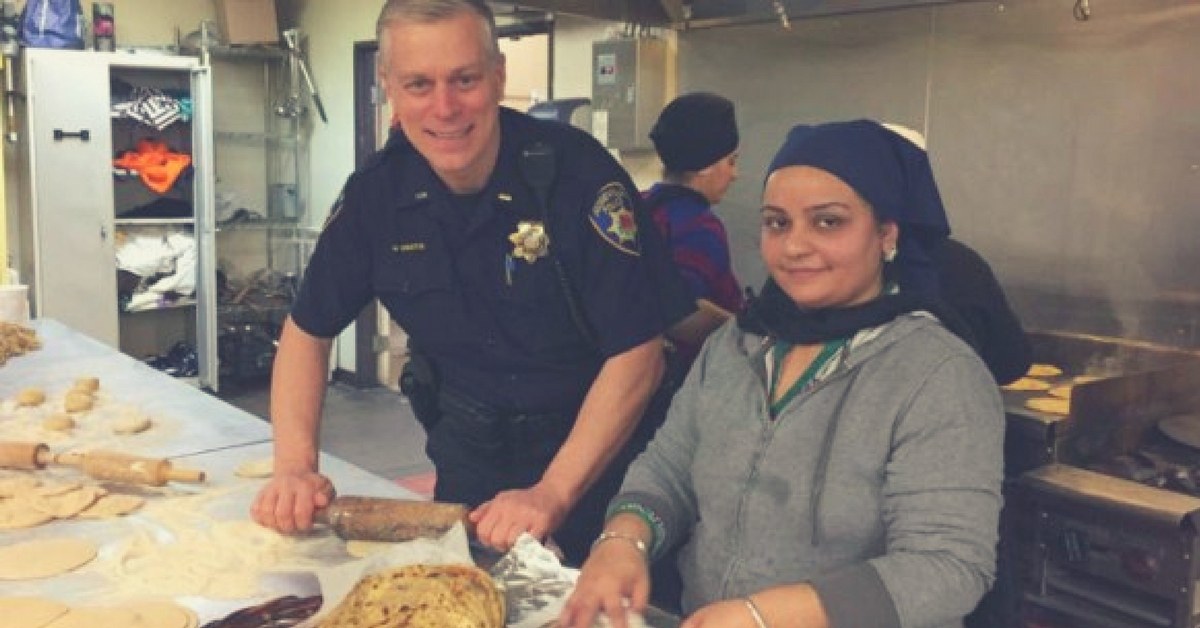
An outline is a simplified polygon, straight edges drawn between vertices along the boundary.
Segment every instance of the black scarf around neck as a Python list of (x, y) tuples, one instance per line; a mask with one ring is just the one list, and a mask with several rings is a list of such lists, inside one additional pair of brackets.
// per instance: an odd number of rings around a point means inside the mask
[(759, 296), (751, 300), (738, 315), (737, 322), (740, 329), (747, 332), (777, 338), (792, 344), (803, 345), (850, 338), (859, 331), (884, 324), (903, 314), (915, 311), (928, 311), (940, 320), (944, 325), (970, 345), (975, 345), (972, 336), (959, 319), (936, 299), (911, 293), (884, 294), (861, 305), (803, 310), (769, 277)]

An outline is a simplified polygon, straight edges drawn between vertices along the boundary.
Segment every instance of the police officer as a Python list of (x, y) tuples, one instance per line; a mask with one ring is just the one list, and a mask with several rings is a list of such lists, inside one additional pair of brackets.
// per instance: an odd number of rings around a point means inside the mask
[[(438, 374), (440, 420), (427, 420), (427, 453), (437, 468), (436, 500), (468, 502), (480, 541), (504, 551), (525, 531), (541, 539), (551, 535), (572, 561), (580, 562), (599, 530), (607, 502), (646, 435), (634, 432), (663, 372), (662, 329), (690, 312), (689, 299), (664, 300), (670, 261), (652, 227), (642, 229), (630, 178), (599, 144), (582, 131), (499, 107), (506, 74), (490, 10), (482, 0), (388, 0), (378, 20), (379, 75), (393, 111), (394, 130), (384, 149), (350, 177), (312, 255), (295, 306), (283, 330), (273, 372), (271, 406), (275, 451), (275, 476), (256, 498), (251, 514), (261, 524), (285, 532), (309, 528), (314, 510), (328, 503), (333, 487), (317, 468), (317, 435), (331, 342), (373, 298), (378, 298)], [(544, 154), (551, 150), (550, 169), (525, 153)]]

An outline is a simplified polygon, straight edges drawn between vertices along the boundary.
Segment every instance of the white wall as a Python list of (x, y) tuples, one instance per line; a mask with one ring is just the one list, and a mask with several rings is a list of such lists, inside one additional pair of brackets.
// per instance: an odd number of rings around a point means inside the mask
[[(355, 42), (375, 40), (374, 27), (381, 2), (342, 2), (326, 0), (310, 0), (299, 4), (299, 28), (306, 34), (310, 66), (328, 116), (328, 124), (314, 117), (310, 148), (311, 174), (311, 224), (321, 225), (347, 177), (354, 169), (354, 100), (353, 49)], [(341, 335), (335, 350), (335, 366), (350, 372), (355, 370), (354, 329), (353, 325)]]
[[(115, 38), (118, 47), (158, 47), (175, 43), (175, 30), (179, 30), (181, 37), (198, 30), (204, 19), (215, 20), (216, 16), (213, 0), (106, 0), (111, 2), (114, 8)], [(91, 20), (92, 2), (85, 0), (80, 0), (86, 19)]]

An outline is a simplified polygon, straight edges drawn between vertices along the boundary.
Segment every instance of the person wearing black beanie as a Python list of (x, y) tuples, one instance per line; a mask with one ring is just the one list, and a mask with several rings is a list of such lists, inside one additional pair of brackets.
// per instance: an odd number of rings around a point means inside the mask
[[(697, 310), (667, 331), (670, 344), (664, 381), (677, 386), (681, 384), (707, 337), (743, 307), (743, 297), (739, 282), (733, 273), (727, 234), (724, 225), (712, 210), (713, 205), (720, 202), (738, 174), (737, 164), (739, 140), (734, 103), (713, 93), (697, 92), (679, 96), (664, 108), (649, 135), (663, 165), (663, 180), (644, 192), (645, 205), (670, 248), (676, 267), (696, 302)], [(674, 559), (657, 562), (653, 573), (655, 605), (668, 610), (678, 610), (681, 586)]]
[(737, 164), (739, 139), (734, 103), (721, 96), (704, 91), (680, 95), (664, 108), (649, 135), (663, 164), (663, 180), (643, 193), (656, 224), (668, 242), (681, 275), (697, 301), (698, 311), (675, 327), (668, 335), (678, 350), (674, 357), (679, 371), (685, 373), (708, 334), (739, 310), (743, 303), (742, 291), (733, 273), (727, 235), (724, 225), (711, 209), (719, 203), (738, 174)]
[(736, 152), (739, 141), (734, 104), (722, 96), (705, 92), (695, 92), (678, 97), (664, 108), (649, 135), (667, 173), (679, 175), (701, 171)]

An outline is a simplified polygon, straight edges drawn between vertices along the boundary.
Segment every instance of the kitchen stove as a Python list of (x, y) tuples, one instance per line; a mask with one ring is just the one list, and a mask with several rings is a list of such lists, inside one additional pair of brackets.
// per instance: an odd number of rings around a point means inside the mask
[(1026, 628), (1200, 628), (1200, 449), (1180, 442), (1177, 429), (1170, 436), (1160, 427), (1194, 423), (1200, 434), (1200, 407), (1200, 355), (1143, 346), (1111, 352), (1123, 342), (1096, 343), (1071, 337), (1066, 345), (1058, 341), (1056, 359), (1038, 358), (1070, 370), (1089, 349), (1135, 356), (1133, 363), (1107, 359), (1108, 377), (1074, 387), (1068, 416), (1047, 416), (1021, 409), (1020, 400), (1006, 392), (1011, 442), (1014, 430), (1039, 437), (1007, 445), (1011, 464), (1014, 452), (1026, 467), (1014, 470), (1010, 463), (1004, 533), (1009, 542), (1021, 597), (1019, 626)]
[(1012, 521), (1022, 593), (1022, 618), (1025, 626), (1087, 628), (1178, 628), (1198, 626), (1197, 582), (1200, 577), (1200, 547), (1196, 528), (1200, 499), (1066, 465), (1053, 464), (1024, 475), (1012, 493), (1010, 505), (1022, 514)]
[[(1139, 448), (1127, 454), (1121, 454), (1100, 462), (1090, 465), (1090, 470), (1147, 486), (1193, 496), (1200, 497), (1200, 450), (1190, 446), (1174, 442), (1159, 429), (1149, 430)], [(1195, 419), (1200, 424), (1200, 416)]]

